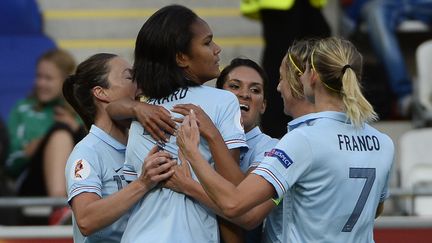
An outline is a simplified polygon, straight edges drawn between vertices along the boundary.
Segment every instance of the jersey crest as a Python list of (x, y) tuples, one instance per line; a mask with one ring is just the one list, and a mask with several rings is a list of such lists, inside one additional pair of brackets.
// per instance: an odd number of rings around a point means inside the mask
[(91, 170), (90, 166), (86, 160), (82, 159), (79, 159), (74, 162), (75, 166), (72, 168), (74, 168), (71, 172), (71, 177), (75, 180), (81, 180), (86, 179), (89, 175)]

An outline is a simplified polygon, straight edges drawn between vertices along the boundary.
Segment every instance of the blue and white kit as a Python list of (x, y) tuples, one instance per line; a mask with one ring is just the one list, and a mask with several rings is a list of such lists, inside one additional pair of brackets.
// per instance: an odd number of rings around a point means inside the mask
[(310, 114), (316, 118), (308, 120), (309, 125), (296, 128), (285, 135), (272, 151), (268, 152), (264, 160), (252, 173), (259, 175), (272, 184), (279, 198), (286, 197), (283, 201), (290, 200), (289, 208), (283, 208), (291, 211), (291, 217), (284, 219), (283, 232), (283, 242), (373, 242), (373, 229), (376, 211), (379, 203), (384, 201), (388, 196), (388, 182), (394, 156), (394, 146), (392, 140), (386, 135), (366, 124), (361, 128), (355, 128), (344, 113), (328, 111)]
[[(115, 193), (127, 185), (122, 172), (125, 158), (125, 153), (126, 147), (96, 126), (92, 125), (88, 135), (76, 145), (68, 159), (65, 171), (67, 185), (68, 201), (70, 204), (74, 197), (82, 193), (94, 193), (103, 198)], [(110, 225), (86, 237), (82, 235), (76, 223), (75, 219), (73, 219), (73, 234), (74, 242), (119, 242), (122, 236), (130, 213), (126, 213), (116, 221)]]
[[(146, 194), (146, 196), (138, 202), (129, 220), (122, 242), (157, 242), (161, 243), (184, 242), (219, 242), (219, 233), (215, 214), (195, 200), (184, 195), (165, 188), (157, 187)], [(231, 92), (217, 89), (207, 86), (181, 88), (164, 99), (148, 99), (148, 103), (164, 106), (169, 111), (174, 105), (192, 103), (201, 107), (211, 119), (220, 132), (226, 144), (229, 149), (240, 148), (247, 148), (244, 132), (240, 120), (241, 115), (238, 100)], [(131, 126), (126, 154), (126, 161), (124, 171), (127, 180), (134, 180), (141, 172), (144, 159), (152, 148), (157, 145), (162, 149), (170, 153), (176, 159), (178, 151), (175, 136), (171, 136), (168, 143), (162, 144), (157, 144), (138, 122), (134, 121)], [(201, 138), (199, 148), (204, 159), (213, 163), (210, 151), (206, 141)], [(193, 179), (197, 180), (195, 174), (191, 170)], [(182, 117), (178, 114), (171, 113), (176, 117)]]

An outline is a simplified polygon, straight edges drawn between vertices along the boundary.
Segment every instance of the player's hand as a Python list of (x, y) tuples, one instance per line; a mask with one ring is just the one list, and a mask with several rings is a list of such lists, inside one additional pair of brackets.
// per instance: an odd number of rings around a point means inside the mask
[(148, 155), (145, 159), (143, 165), (142, 172), (139, 179), (149, 190), (155, 186), (160, 182), (167, 179), (174, 174), (173, 166), (177, 164), (176, 160), (172, 159), (170, 154), (164, 151), (158, 151), (158, 149), (155, 145), (155, 147), (151, 149)]
[(179, 154), (182, 153), (186, 159), (190, 161), (194, 154), (198, 153), (199, 155), (198, 145), (200, 141), (200, 133), (198, 127), (196, 116), (194, 110), (190, 110), (190, 115), (185, 116), (181, 126), (177, 131), (177, 144), (179, 148)]
[[(179, 105), (175, 105), (171, 111), (178, 113), (184, 116), (190, 115), (190, 111), (193, 110), (195, 113), (197, 119), (197, 123), (199, 128), (200, 133), (205, 139), (210, 140), (211, 136), (219, 132), (215, 126), (213, 122), (207, 114), (203, 111), (201, 107), (191, 104), (177, 104)], [(178, 119), (178, 118), (174, 120), (181, 123), (183, 119)]]
[(173, 166), (174, 173), (169, 179), (164, 182), (164, 187), (180, 193), (184, 193), (187, 191), (187, 187), (188, 183), (192, 180), (189, 164), (180, 151), (179, 152), (179, 158), (182, 164)]
[(170, 112), (161, 106), (153, 105), (145, 103), (138, 103), (134, 108), (134, 112), (137, 119), (142, 125), (147, 132), (157, 141), (163, 141), (167, 143), (168, 139), (165, 133), (171, 135), (175, 134), (176, 124), (171, 118)]

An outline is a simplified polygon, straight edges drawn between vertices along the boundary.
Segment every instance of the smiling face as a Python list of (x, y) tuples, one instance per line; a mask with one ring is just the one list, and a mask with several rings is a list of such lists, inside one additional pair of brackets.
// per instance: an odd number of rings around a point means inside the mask
[(181, 53), (178, 62), (184, 68), (186, 75), (191, 79), (201, 84), (217, 77), (220, 73), (219, 66), (219, 54), (221, 51), (220, 47), (213, 41), (213, 34), (207, 23), (199, 17), (191, 27), (191, 29), (194, 35), (191, 41), (189, 54)]
[(55, 63), (49, 60), (41, 60), (37, 66), (36, 76), (35, 91), (37, 99), (42, 103), (47, 103), (61, 97), (62, 91), (62, 87), (65, 77), (61, 70), (55, 65)]
[(127, 97), (134, 99), (137, 90), (137, 86), (135, 82), (133, 82), (131, 71), (132, 68), (128, 61), (120, 57), (114, 57), (108, 63), (110, 72), (109, 70), (108, 77), (109, 87), (106, 91), (111, 101)]
[(239, 100), (244, 127), (246, 132), (251, 130), (259, 124), (261, 115), (264, 113), (266, 107), (266, 103), (264, 99), (264, 86), (263, 81), (259, 73), (253, 69), (249, 67), (244, 66), (240, 66), (233, 69), (227, 76), (226, 81), (223, 85), (223, 89), (227, 90), (235, 94)]

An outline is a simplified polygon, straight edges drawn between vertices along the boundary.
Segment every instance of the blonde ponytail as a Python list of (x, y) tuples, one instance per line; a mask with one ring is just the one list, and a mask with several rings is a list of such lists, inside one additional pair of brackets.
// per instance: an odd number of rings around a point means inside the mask
[(343, 101), (346, 111), (347, 116), (349, 117), (352, 123), (357, 127), (361, 127), (365, 122), (369, 122), (377, 120), (378, 117), (372, 106), (366, 99), (363, 95), (361, 91), (361, 87), (357, 79), (355, 72), (349, 67), (342, 76), (342, 93), (341, 91)]
[(362, 67), (362, 56), (357, 50), (351, 42), (335, 37), (331, 37), (318, 41), (313, 52), (313, 65), (325, 87), (332, 93), (341, 97), (343, 101), (345, 110), (348, 117), (354, 126), (358, 127), (362, 127), (365, 122), (375, 121), (378, 117), (372, 106), (363, 95), (359, 81), (361, 77)]

